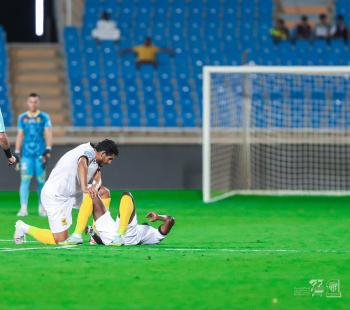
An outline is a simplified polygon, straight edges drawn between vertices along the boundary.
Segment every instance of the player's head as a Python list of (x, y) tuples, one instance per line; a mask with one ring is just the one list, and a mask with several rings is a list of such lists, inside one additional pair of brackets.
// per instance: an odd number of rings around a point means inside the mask
[(96, 153), (96, 159), (97, 163), (101, 166), (111, 164), (114, 159), (118, 156), (119, 152), (117, 144), (113, 141), (108, 139), (105, 139), (97, 144), (95, 147)]
[(36, 93), (30, 93), (27, 99), (27, 105), (30, 112), (34, 112), (35, 113), (39, 109), (40, 101), (40, 96)]

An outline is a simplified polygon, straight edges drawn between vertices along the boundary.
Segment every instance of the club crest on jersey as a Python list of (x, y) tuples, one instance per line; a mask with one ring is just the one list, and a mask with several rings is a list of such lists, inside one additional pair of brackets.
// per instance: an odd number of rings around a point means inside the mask
[(62, 225), (63, 225), (67, 226), (68, 224), (66, 218), (62, 218), (61, 221)]

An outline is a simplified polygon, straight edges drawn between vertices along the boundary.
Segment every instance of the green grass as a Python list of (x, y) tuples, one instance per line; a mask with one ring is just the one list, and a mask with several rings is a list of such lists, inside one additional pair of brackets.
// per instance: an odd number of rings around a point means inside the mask
[[(162, 214), (170, 214), (176, 217), (177, 222), (171, 234), (159, 246), (143, 246), (114, 248), (85, 245), (71, 249), (56, 249), (33, 242), (17, 246), (10, 242), (0, 241), (0, 309), (143, 309), (350, 309), (350, 271), (349, 221), (350, 213), (350, 198), (290, 197), (235, 197), (209, 205), (203, 205), (199, 191), (136, 191), (134, 193), (140, 222), (148, 211), (155, 210)], [(310, 279), (340, 279), (342, 298), (328, 298), (324, 296), (294, 296), (294, 288), (309, 287)], [(0, 239), (5, 240), (12, 238), (18, 203), (18, 193), (1, 193)], [(47, 220), (36, 216), (36, 202), (34, 198), (29, 210), (33, 213), (24, 221), (42, 227), (48, 227)], [(119, 192), (113, 192), (112, 207), (115, 215)], [(4, 252), (5, 248), (15, 249), (32, 248), (37, 250)], [(289, 250), (282, 253), (274, 250)]]

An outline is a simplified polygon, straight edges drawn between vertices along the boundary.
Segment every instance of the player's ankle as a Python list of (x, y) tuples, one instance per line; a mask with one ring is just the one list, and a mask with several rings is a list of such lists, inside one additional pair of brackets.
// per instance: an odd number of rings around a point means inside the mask
[(25, 204), (21, 204), (21, 210), (26, 211), (27, 209), (27, 205)]

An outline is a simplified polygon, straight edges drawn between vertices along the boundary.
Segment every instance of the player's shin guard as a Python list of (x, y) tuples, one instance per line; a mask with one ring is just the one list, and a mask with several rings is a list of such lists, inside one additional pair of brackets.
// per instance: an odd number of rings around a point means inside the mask
[(126, 231), (131, 217), (134, 210), (134, 205), (132, 197), (128, 195), (123, 195), (120, 201), (119, 210), (119, 217), (120, 219), (118, 233), (119, 235), (123, 235)]
[(47, 229), (42, 229), (32, 226), (30, 226), (27, 232), (27, 234), (31, 236), (38, 241), (42, 243), (47, 244), (53, 245), (56, 244), (54, 237), (51, 231)]
[(91, 198), (89, 194), (85, 195), (85, 196), (81, 206), (78, 214), (77, 223), (75, 229), (74, 234), (78, 236), (81, 236), (84, 231), (90, 217), (93, 211), (93, 203)]

